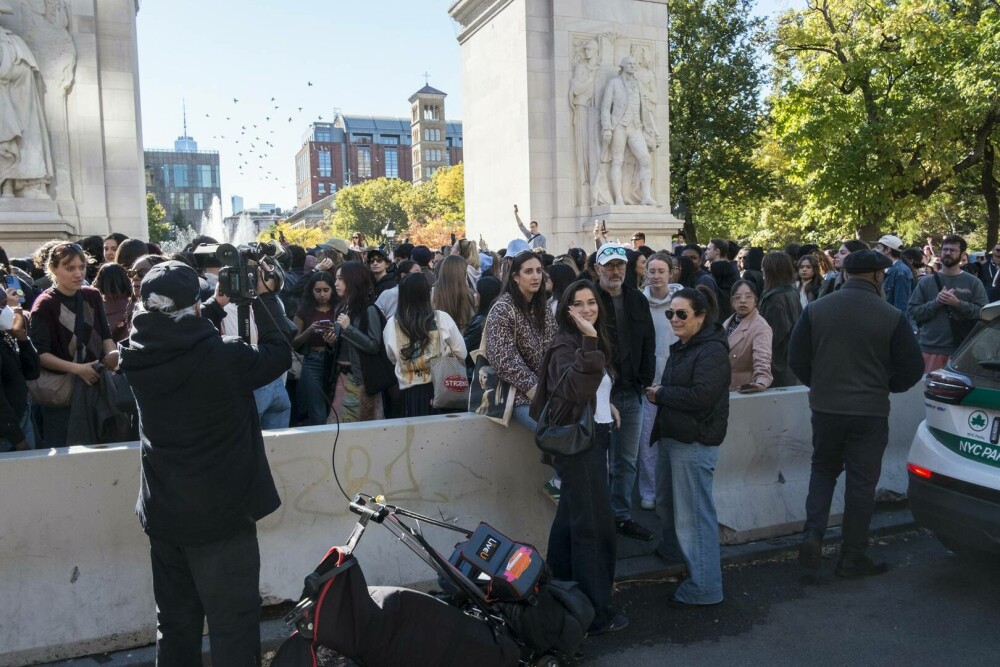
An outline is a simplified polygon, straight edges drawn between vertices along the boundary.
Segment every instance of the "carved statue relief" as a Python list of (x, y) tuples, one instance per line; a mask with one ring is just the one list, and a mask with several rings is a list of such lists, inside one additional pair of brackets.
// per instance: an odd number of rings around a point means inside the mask
[(592, 207), (607, 204), (656, 206), (651, 193), (656, 151), (660, 144), (660, 135), (656, 120), (658, 102), (653, 45), (647, 42), (625, 42), (612, 32), (599, 35), (573, 35), (569, 104), (573, 112), (574, 174), (578, 205)]
[(1, 0), (0, 15), (12, 15), (13, 30), (0, 26), (0, 196), (51, 199), (54, 190), (57, 199), (73, 201), (70, 190), (67, 97), (74, 83), (77, 53), (69, 28), (69, 11), (66, 0), (24, 0), (18, 3)]

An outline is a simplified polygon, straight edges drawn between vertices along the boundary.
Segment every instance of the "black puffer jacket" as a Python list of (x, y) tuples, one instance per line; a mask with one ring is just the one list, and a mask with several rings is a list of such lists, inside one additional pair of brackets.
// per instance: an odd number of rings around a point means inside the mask
[(731, 370), (728, 356), (729, 348), (725, 333), (720, 324), (711, 324), (704, 327), (685, 344), (679, 341), (671, 345), (669, 357), (655, 399), (658, 408), (657, 421), (652, 434), (652, 441), (667, 437), (686, 443), (695, 442), (715, 447), (723, 442), (727, 431), (729, 411), (729, 387), (731, 379)]

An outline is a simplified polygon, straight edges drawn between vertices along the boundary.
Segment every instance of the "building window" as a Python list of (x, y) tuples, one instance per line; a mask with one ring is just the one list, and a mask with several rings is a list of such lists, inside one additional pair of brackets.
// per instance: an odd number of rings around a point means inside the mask
[(400, 137), (397, 135), (381, 135), (381, 143), (385, 145), (398, 145), (400, 142)]
[(371, 149), (367, 147), (359, 147), (357, 150), (357, 159), (358, 167), (357, 174), (360, 179), (371, 178)]
[[(172, 167), (173, 186), (178, 187), (189, 187), (191, 184), (188, 175), (188, 165), (180, 165), (174, 164)], [(182, 206), (182, 208), (189, 208), (186, 206)]]
[(319, 142), (332, 142), (332, 132), (331, 128), (327, 127), (322, 127), (316, 126), (314, 136), (314, 141)]
[(300, 183), (306, 181), (310, 181), (309, 166), (309, 156), (307, 152), (303, 152), (298, 155), (296, 163), (296, 182)]
[(202, 193), (194, 193), (192, 196), (192, 209), (205, 210), (205, 195)]
[(353, 137), (355, 143), (372, 143), (373, 135), (369, 134), (358, 134)]
[(328, 150), (321, 150), (318, 157), (319, 171), (319, 176), (328, 178), (332, 177), (332, 163), (331, 152)]
[(385, 176), (389, 178), (399, 178), (398, 159), (398, 151), (395, 149), (387, 149), (385, 152)]
[(196, 167), (198, 175), (198, 181), (195, 185), (198, 187), (207, 188), (213, 188), (217, 183), (217, 173), (214, 165), (199, 165)]
[(426, 120), (439, 120), (439, 114), (440, 112), (438, 106), (425, 105), (423, 108), (423, 118)]
[(317, 187), (318, 193), (322, 195), (325, 195), (326, 191), (326, 184), (323, 182), (318, 182)]
[(191, 200), (190, 193), (183, 192), (178, 194), (178, 198), (177, 202), (179, 208), (184, 210), (191, 209)]

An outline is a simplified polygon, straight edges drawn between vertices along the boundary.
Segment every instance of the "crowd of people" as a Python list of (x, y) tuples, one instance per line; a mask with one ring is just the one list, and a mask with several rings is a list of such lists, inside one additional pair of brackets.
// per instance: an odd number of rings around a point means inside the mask
[[(810, 386), (814, 423), (825, 435), (814, 456), (806, 539), (799, 560), (815, 567), (835, 479), (844, 465), (864, 468), (863, 479), (849, 476), (843, 553), (838, 572), (847, 576), (878, 573), (864, 549), (877, 474), (872, 453), (854, 460), (835, 441), (850, 414), (878, 442), (889, 405), (874, 395), (859, 403), (837, 399), (842, 372), (828, 369), (830, 351), (849, 349), (831, 342), (858, 304), (868, 301), (869, 339), (886, 338), (872, 349), (875, 393), (902, 390), (945, 363), (986, 303), (998, 296), (1000, 244), (986, 258), (969, 260), (965, 240), (953, 234), (922, 248), (906, 248), (900, 238), (887, 234), (871, 247), (853, 238), (835, 249), (795, 244), (771, 251), (717, 238), (702, 247), (679, 236), (670, 248), (653, 250), (640, 230), (622, 244), (595, 226), (593, 252), (576, 246), (559, 255), (548, 252), (536, 221), (527, 227), (517, 218), (522, 235), (496, 253), (468, 238), (437, 249), (405, 242), (393, 248), (366, 246), (361, 235), (308, 248), (275, 241), (260, 246), (260, 306), (251, 310), (249, 338), (283, 336), (291, 350), (291, 369), (253, 390), (262, 429), (428, 415), (466, 409), (438, 403), (434, 371), (443, 360), (453, 360), (470, 381), (481, 349), (498, 379), (513, 387), (512, 421), (534, 433), (543, 408), (570, 424), (592, 407), (595, 445), (583, 454), (550, 457), (556, 473), (544, 489), (559, 505), (547, 552), (555, 577), (577, 581), (596, 606), (593, 633), (619, 630), (628, 620), (610, 605), (617, 536), (658, 543), (656, 553), (689, 572), (670, 602), (679, 607), (717, 604), (724, 600), (711, 476), (728, 427), (730, 392), (753, 393), (804, 383)], [(134, 321), (144, 313), (143, 279), (155, 268), (162, 274), (179, 262), (198, 274), (198, 314), (223, 335), (241, 334), (239, 308), (219, 288), (220, 258), (194, 250), (216, 240), (202, 236), (183, 252), (167, 256), (156, 245), (114, 234), (74, 242), (50, 241), (29, 257), (12, 259), (0, 250), (7, 300), (0, 314), (0, 451), (120, 441), (137, 438), (137, 417), (122, 405), (118, 356), (156, 340), (148, 333), (136, 340)], [(655, 510), (661, 521), (656, 534), (633, 519), (634, 509)]]

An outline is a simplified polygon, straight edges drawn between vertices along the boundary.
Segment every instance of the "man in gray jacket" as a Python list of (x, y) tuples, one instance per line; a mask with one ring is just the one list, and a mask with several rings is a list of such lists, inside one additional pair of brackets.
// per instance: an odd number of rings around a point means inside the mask
[(883, 455), (888, 442), (889, 394), (906, 391), (920, 380), (923, 366), (919, 348), (904, 314), (881, 298), (880, 289), (891, 260), (874, 250), (859, 250), (848, 255), (843, 263), (848, 278), (841, 290), (808, 304), (792, 332), (789, 350), (789, 365), (797, 377), (810, 388), (809, 400), (812, 413), (813, 451), (810, 482), (806, 506), (806, 535), (800, 547), (799, 560), (803, 566), (816, 569), (821, 565), (821, 541), (827, 525), (834, 488), (842, 469), (847, 471), (841, 554), (835, 571), (838, 576), (854, 577), (885, 573), (886, 564), (876, 564), (867, 556), (868, 534)]
[(967, 247), (966, 241), (959, 235), (951, 235), (944, 238), (941, 251), (942, 270), (933, 275), (923, 277), (911, 294), (907, 311), (910, 317), (919, 327), (918, 338), (924, 361), (924, 372), (929, 373), (944, 366), (962, 341), (956, 337), (956, 332), (968, 332), (980, 316), (981, 308), (988, 303), (986, 292), (981, 281), (976, 277), (960, 269), (961, 257)]

